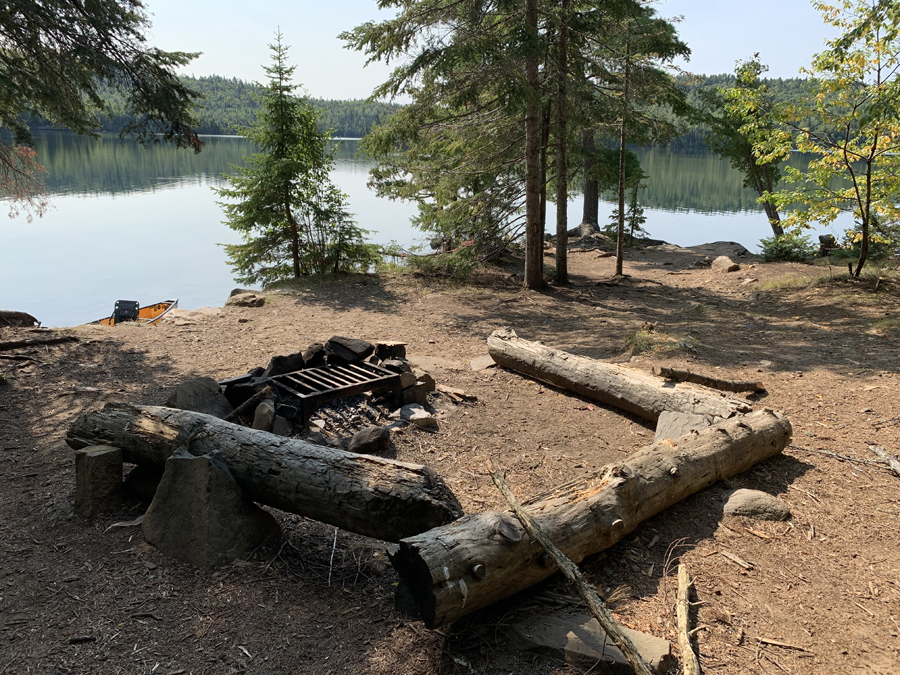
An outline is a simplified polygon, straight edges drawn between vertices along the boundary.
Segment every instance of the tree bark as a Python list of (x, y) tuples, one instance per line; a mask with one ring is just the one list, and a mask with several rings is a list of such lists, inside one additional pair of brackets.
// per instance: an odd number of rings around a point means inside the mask
[(555, 282), (559, 285), (569, 284), (567, 265), (568, 195), (567, 136), (567, 91), (568, 69), (567, 61), (568, 19), (569, 0), (561, 0), (562, 18), (559, 37), (556, 110), (557, 114), (556, 127), (557, 146), (556, 163), (556, 185), (557, 189), (556, 200), (557, 211), (556, 226), (556, 259)]
[(683, 412), (726, 418), (752, 409), (747, 401), (710, 391), (688, 384), (675, 384), (639, 370), (575, 355), (521, 339), (510, 328), (494, 331), (488, 339), (489, 353), (497, 364), (600, 402), (620, 408), (655, 423), (662, 411)]
[(618, 191), (618, 215), (616, 253), (616, 275), (623, 276), (624, 246), (625, 204), (625, 186), (626, 178), (625, 174), (626, 156), (626, 117), (628, 112), (630, 75), (630, 27), (629, 25), (625, 48), (624, 83), (622, 99), (623, 106), (620, 134)]
[[(792, 427), (786, 418), (767, 409), (723, 421), (689, 436), (644, 447), (624, 462), (609, 465), (595, 473), (525, 502), (524, 506), (560, 550), (574, 563), (610, 547), (648, 518), (716, 482), (747, 470), (759, 462), (780, 453), (789, 442)], [(449, 624), (464, 615), (522, 591), (552, 575), (556, 570), (541, 548), (534, 543), (510, 514), (493, 511), (469, 515), (448, 525), (402, 540), (391, 554), (391, 562), (413, 594), (426, 625), (431, 628)]]
[(529, 51), (525, 58), (526, 94), (526, 107), (525, 128), (526, 144), (525, 151), (526, 185), (525, 203), (526, 211), (525, 272), (524, 287), (530, 289), (538, 289), (544, 286), (542, 271), (543, 249), (539, 208), (540, 196), (540, 126), (539, 103), (540, 97), (538, 39), (538, 19), (537, 0), (525, 0), (525, 29), (530, 39)]
[(461, 516), (462, 511), (456, 498), (440, 477), (427, 466), (346, 452), (235, 425), (205, 414), (161, 407), (111, 403), (102, 410), (81, 415), (68, 430), (66, 442), (75, 449), (93, 445), (110, 445), (122, 449), (125, 462), (163, 467), (167, 458), (180, 446), (186, 445), (191, 453), (199, 456), (217, 449), (240, 487), (254, 501), (379, 539), (395, 541), (449, 522)]
[(584, 129), (582, 133), (582, 148), (584, 152), (583, 171), (583, 210), (582, 225), (589, 225), (593, 231), (599, 229), (599, 186), (598, 179), (594, 174), (596, 161), (593, 155), (596, 149), (594, 133), (592, 129)]
[(676, 598), (676, 619), (679, 649), (681, 653), (683, 675), (701, 675), (701, 671), (699, 661), (691, 643), (690, 624), (690, 589), (691, 581), (686, 567), (682, 562), (678, 567), (678, 588)]
[(763, 392), (767, 389), (762, 382), (753, 380), (744, 381), (740, 380), (727, 380), (704, 375), (687, 370), (676, 369), (669, 367), (654, 367), (653, 371), (655, 375), (672, 380), (695, 383), (710, 388), (737, 393), (746, 391), (757, 392)]

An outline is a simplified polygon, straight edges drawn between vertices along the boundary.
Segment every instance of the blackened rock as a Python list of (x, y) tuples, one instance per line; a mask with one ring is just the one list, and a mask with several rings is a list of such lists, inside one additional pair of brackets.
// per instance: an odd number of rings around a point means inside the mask
[(307, 368), (314, 368), (326, 365), (326, 354), (325, 347), (320, 343), (313, 343), (303, 352), (303, 358)]
[(165, 554), (193, 565), (207, 569), (223, 565), (257, 547), (267, 539), (278, 534), (281, 529), (273, 516), (256, 505), (240, 489), (217, 451), (197, 458), (181, 446), (167, 461), (163, 478), (142, 524), (145, 539)]
[(381, 367), (396, 373), (412, 372), (409, 362), (404, 359), (395, 358), (384, 361), (381, 365)]
[(163, 477), (164, 470), (160, 467), (144, 465), (137, 465), (126, 476), (124, 482), (124, 489), (127, 495), (133, 498), (146, 503), (152, 502), (154, 496)]
[(250, 370), (248, 373), (251, 377), (256, 378), (260, 378), (265, 371), (263, 367), (258, 366)]
[(264, 378), (272, 377), (304, 369), (305, 362), (302, 353), (297, 352), (289, 355), (281, 355), (272, 357), (268, 366), (260, 376)]
[(299, 408), (297, 406), (284, 404), (276, 404), (276, 415), (290, 421), (295, 421), (299, 412)]
[(390, 433), (386, 427), (373, 426), (363, 429), (358, 432), (351, 438), (347, 449), (351, 452), (362, 454), (377, 454), (385, 451), (389, 449), (391, 444)]
[(221, 392), (219, 383), (211, 377), (199, 377), (179, 384), (170, 395), (166, 403), (167, 407), (174, 408), (212, 415), (219, 418), (223, 418), (233, 411), (233, 407), (229, 400)]
[(351, 363), (362, 361), (372, 354), (375, 349), (373, 344), (364, 340), (339, 336), (334, 336), (325, 343), (325, 349), (327, 356), (327, 361), (329, 365), (345, 365)]
[(287, 419), (276, 414), (272, 426), (272, 433), (280, 436), (289, 437), (294, 433), (294, 428), (292, 423)]
[(266, 386), (263, 380), (259, 379), (252, 379), (252, 380), (228, 386), (225, 391), (224, 394), (228, 401), (234, 408), (238, 407), (249, 399), (255, 394)]

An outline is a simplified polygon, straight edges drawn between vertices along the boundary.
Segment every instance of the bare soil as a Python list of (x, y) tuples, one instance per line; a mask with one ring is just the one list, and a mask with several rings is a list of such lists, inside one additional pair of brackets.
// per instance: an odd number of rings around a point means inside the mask
[[(674, 562), (685, 561), (696, 581), (696, 639), (705, 673), (900, 674), (900, 481), (867, 448), (874, 444), (900, 452), (899, 291), (896, 283), (830, 281), (828, 268), (741, 260), (742, 271), (727, 273), (690, 266), (711, 251), (663, 246), (629, 253), (625, 279), (612, 279), (613, 259), (594, 252), (571, 253), (572, 286), (523, 292), (515, 268), (484, 275), (484, 285), (455, 286), (410, 276), (369, 276), (305, 285), (290, 294), (272, 295), (264, 308), (223, 308), (183, 313), (160, 327), (81, 327), (63, 330), (80, 342), (7, 352), (33, 359), (0, 361), (9, 384), (0, 389), (0, 675), (16, 673), (384, 673), (582, 673), (545, 657), (511, 651), (504, 630), (519, 617), (558, 610), (569, 591), (559, 577), (442, 631), (431, 631), (393, 608), (394, 575), (381, 543), (281, 512), (284, 537), (215, 572), (201, 572), (165, 557), (143, 541), (139, 527), (113, 526), (139, 517), (146, 505), (129, 501), (120, 511), (90, 520), (73, 514), (73, 453), (61, 440), (75, 416), (111, 401), (163, 404), (172, 386), (193, 376), (229, 377), (335, 335), (407, 341), (409, 357), (441, 382), (477, 395), (477, 403), (439, 406), (443, 415), (437, 433), (408, 429), (394, 440), (398, 459), (430, 464), (445, 478), (468, 512), (503, 506), (485, 470), (488, 458), (505, 470), (519, 495), (526, 498), (622, 457), (653, 440), (652, 426), (630, 416), (502, 369), (470, 371), (469, 360), (486, 353), (485, 339), (496, 327), (512, 326), (521, 337), (596, 358), (630, 360), (639, 369), (668, 364), (724, 378), (762, 380), (770, 393), (755, 404), (786, 412), (794, 427), (793, 447), (729, 482), (699, 493), (646, 522), (615, 547), (586, 561), (582, 569), (604, 594), (615, 592), (614, 613), (626, 625), (674, 641)], [(721, 496), (728, 486), (762, 489), (783, 499), (793, 511), (792, 521), (775, 523), (721, 517)], [(2, 329), (0, 341), (36, 336), (25, 329)], [(748, 572), (721, 555), (724, 550), (754, 564)]]

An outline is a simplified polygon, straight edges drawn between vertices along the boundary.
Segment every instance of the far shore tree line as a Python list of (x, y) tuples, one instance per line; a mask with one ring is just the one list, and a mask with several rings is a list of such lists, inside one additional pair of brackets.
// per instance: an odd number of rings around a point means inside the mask
[[(196, 55), (162, 52), (145, 45), (146, 14), (137, 0), (115, 0), (78, 12), (64, 3), (24, 1), (0, 23), (29, 28), (5, 33), (0, 69), (9, 84), (0, 95), (0, 121), (15, 134), (12, 142), (0, 142), (0, 188), (13, 206), (33, 213), (45, 208), (28, 123), (48, 124), (90, 134), (103, 124), (147, 142), (170, 141), (200, 151), (199, 130), (238, 130), (261, 147), (221, 193), (229, 224), (244, 235), (244, 244), (228, 248), (229, 258), (243, 280), (268, 282), (307, 274), (369, 268), (375, 254), (346, 210), (346, 198), (328, 181), (330, 133), (365, 136), (362, 149), (377, 162), (369, 184), (381, 196), (417, 203), (415, 223), (448, 250), (441, 264), (464, 265), (492, 257), (512, 244), (522, 246), (525, 262), (524, 287), (537, 289), (548, 283), (543, 267), (545, 234), (552, 231), (556, 244), (554, 283), (567, 284), (568, 196), (576, 189), (584, 194), (580, 233), (600, 231), (599, 192), (614, 189), (619, 203), (607, 228), (616, 239), (616, 274), (621, 274), (626, 231), (641, 233), (644, 220), (636, 191), (648, 179), (628, 145), (703, 141), (745, 175), (745, 185), (758, 194), (773, 232), (769, 247), (790, 247), (805, 226), (831, 222), (843, 211), (853, 213), (856, 263), (851, 274), (858, 278), (875, 244), (897, 245), (900, 125), (898, 99), (900, 5), (888, 0), (842, 0), (836, 5), (814, 3), (839, 36), (827, 41), (801, 79), (769, 80), (758, 54), (738, 63), (734, 75), (697, 79), (675, 71), (671, 61), (691, 53), (672, 24), (640, 0), (489, 0), (381, 0), (383, 8), (396, 10), (394, 19), (363, 24), (339, 36), (348, 47), (396, 67), (368, 102), (317, 102), (297, 93), (280, 35), (274, 45), (267, 85), (252, 85), (224, 78), (178, 78), (173, 72)], [(780, 167), (792, 150), (813, 156), (806, 171)], [(557, 204), (556, 226), (545, 222), (548, 201)]]

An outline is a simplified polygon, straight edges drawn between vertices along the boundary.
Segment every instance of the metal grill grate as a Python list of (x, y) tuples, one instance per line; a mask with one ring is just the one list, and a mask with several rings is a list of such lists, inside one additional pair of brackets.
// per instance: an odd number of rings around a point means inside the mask
[(358, 394), (367, 391), (390, 389), (397, 395), (400, 388), (400, 375), (374, 365), (365, 362), (338, 366), (332, 365), (292, 372), (268, 378), (267, 381), (284, 393), (299, 400), (300, 406), (300, 413), (304, 426), (308, 426), (309, 418), (321, 403)]

